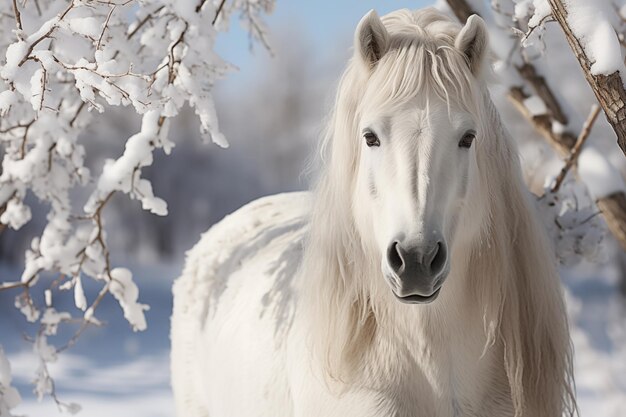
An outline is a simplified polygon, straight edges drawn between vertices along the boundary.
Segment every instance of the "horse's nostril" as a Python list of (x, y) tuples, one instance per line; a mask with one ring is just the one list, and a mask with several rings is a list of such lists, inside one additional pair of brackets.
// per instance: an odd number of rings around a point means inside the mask
[(447, 255), (446, 253), (446, 249), (445, 245), (441, 242), (437, 242), (437, 244), (433, 250), (429, 264), (430, 264), (430, 269), (433, 273), (437, 273), (441, 271), (445, 263)]
[(389, 246), (387, 253), (388, 263), (395, 273), (400, 273), (404, 266), (404, 262), (399, 252), (398, 244), (397, 240)]

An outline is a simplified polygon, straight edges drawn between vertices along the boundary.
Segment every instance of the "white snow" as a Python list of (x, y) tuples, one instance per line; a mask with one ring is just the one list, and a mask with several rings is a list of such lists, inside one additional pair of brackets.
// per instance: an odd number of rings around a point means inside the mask
[(528, 22), (528, 27), (536, 27), (544, 19), (551, 14), (550, 6), (548, 0), (514, 0), (515, 5), (514, 12), (514, 16), (516, 20), (523, 20), (530, 15), (531, 17)]
[(14, 91), (8, 90), (0, 92), (0, 116), (3, 116), (7, 112), (11, 105), (17, 102), (18, 98)]
[(578, 170), (580, 176), (596, 200), (609, 195), (615, 192), (626, 190), (626, 185), (620, 172), (610, 163), (605, 156), (596, 149), (592, 147), (586, 147), (581, 153), (578, 161), (579, 165)]
[(532, 95), (525, 99), (523, 103), (527, 109), (528, 109), (532, 116), (537, 116), (549, 113), (548, 112), (546, 105), (540, 97), (535, 95)]
[(140, 331), (145, 330), (147, 326), (144, 311), (148, 310), (148, 306), (137, 302), (139, 294), (137, 286), (132, 279), (132, 273), (127, 268), (114, 268), (110, 273), (112, 280), (110, 287), (110, 291), (118, 301), (123, 310), (126, 319), (135, 331)]
[(558, 135), (563, 134), (565, 131), (566, 130), (566, 126), (555, 120), (552, 123), (551, 128), (552, 132)]
[(69, 29), (77, 33), (87, 37), (95, 38), (97, 39), (102, 29), (103, 24), (100, 20), (94, 17), (85, 17), (81, 18), (73, 18), (68, 21)]
[(55, 335), (57, 332), (59, 324), (64, 320), (71, 320), (71, 315), (67, 312), (58, 312), (52, 307), (48, 307), (45, 311), (41, 319), (41, 322), (44, 327), (44, 331), (46, 335)]
[(9, 45), (6, 51), (6, 61), (0, 70), (0, 77), (7, 79), (14, 78), (19, 67), (18, 66), (22, 59), (25, 57), (28, 52), (29, 45), (23, 41), (19, 41)]
[(551, 9), (548, 0), (533, 0), (533, 4), (534, 12), (533, 16), (529, 19), (528, 25), (531, 27), (539, 25), (545, 18), (551, 14)]
[[(79, 404), (82, 410), (78, 415), (88, 417), (174, 417), (174, 405), (169, 383), (169, 353), (165, 350), (158, 354), (145, 355), (106, 365), (77, 354), (62, 355), (56, 363), (50, 365), (50, 372), (56, 376), (56, 387), (61, 400)], [(14, 411), (16, 415), (58, 417), (67, 416), (49, 398), (40, 403), (30, 395)], [(10, 357), (15, 366), (16, 378), (26, 385), (35, 371), (32, 357), (24, 352)]]
[(615, 13), (611, 2), (582, 0), (565, 0), (564, 3), (567, 10), (567, 21), (571, 29), (584, 48), (585, 52), (592, 62), (591, 73), (595, 75), (608, 75), (621, 70), (624, 77), (624, 64), (620, 44), (608, 14)]
[(31, 219), (31, 212), (29, 207), (23, 204), (23, 202), (15, 199), (11, 199), (8, 203), (4, 212), (0, 216), (0, 223), (6, 224), (15, 229), (19, 229)]
[(15, 387), (12, 386), (12, 379), (11, 366), (4, 353), (2, 346), (0, 344), (0, 416), (11, 416), (11, 409), (13, 409), (21, 403), (21, 396)]
[(84, 291), (83, 289), (81, 277), (77, 276), (75, 279), (74, 288), (74, 298), (75, 306), (81, 310), (85, 311), (87, 307), (87, 303)]

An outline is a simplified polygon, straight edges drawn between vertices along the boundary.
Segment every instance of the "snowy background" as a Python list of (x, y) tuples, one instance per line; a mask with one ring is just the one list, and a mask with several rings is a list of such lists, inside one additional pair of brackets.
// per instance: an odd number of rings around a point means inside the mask
[[(169, 318), (172, 304), (171, 285), (182, 266), (184, 253), (212, 223), (250, 200), (270, 193), (308, 188), (307, 161), (316, 144), (326, 110), (335, 90), (336, 81), (350, 54), (353, 32), (361, 16), (374, 7), (381, 15), (399, 7), (419, 8), (432, 2), (336, 1), (278, 0), (275, 12), (268, 19), (273, 57), (258, 43), (251, 46), (245, 31), (236, 27), (219, 38), (217, 52), (240, 69), (216, 85), (215, 96), (221, 127), (232, 146), (227, 150), (201, 143), (196, 120), (187, 109), (175, 121), (170, 134), (177, 144), (171, 156), (156, 155), (154, 165), (145, 170), (157, 194), (169, 203), (169, 216), (158, 218), (138, 209), (139, 202), (115, 198), (105, 214), (114, 264), (127, 266), (133, 271), (140, 290), (140, 301), (149, 305), (147, 331), (134, 333), (124, 319), (119, 306), (108, 296), (100, 307), (98, 317), (108, 323), (104, 328), (89, 328), (75, 345), (50, 366), (60, 399), (82, 404), (82, 416), (156, 417), (173, 415), (173, 402), (169, 384)], [(576, 375), (581, 414), (590, 417), (626, 417), (626, 304), (620, 290), (624, 277), (624, 262), (613, 241), (606, 244), (606, 262), (600, 265), (586, 263), (563, 271), (576, 353)], [(30, 332), (21, 315), (13, 306), (14, 293), (0, 293), (0, 341), (11, 363), (16, 385), (25, 400), (14, 412), (35, 417), (57, 415), (55, 403), (49, 398), (38, 404), (31, 385), (37, 364), (30, 341), (13, 336)], [(580, 128), (593, 98), (557, 28), (548, 26), (548, 56), (539, 64), (550, 73), (559, 74), (553, 81), (575, 128)], [(105, 158), (118, 157), (125, 140), (138, 130), (141, 119), (125, 110), (108, 112), (85, 133), (89, 168), (99, 173)], [(521, 143), (525, 168), (542, 182), (541, 172), (559, 167), (558, 159), (504, 98), (503, 88), (494, 87), (494, 97), (513, 134)], [(45, 224), (45, 211), (33, 205), (33, 220), (18, 233), (6, 229), (0, 236), (0, 275), (19, 277), (25, 249)], [(589, 139), (622, 169), (626, 159), (614, 144), (614, 136), (602, 116)], [(86, 292), (98, 290), (85, 282)]]

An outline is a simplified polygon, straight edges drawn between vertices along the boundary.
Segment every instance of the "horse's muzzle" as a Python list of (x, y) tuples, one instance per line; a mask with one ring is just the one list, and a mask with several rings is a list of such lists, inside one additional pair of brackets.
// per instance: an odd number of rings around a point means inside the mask
[(394, 294), (402, 303), (428, 303), (434, 301), (437, 297), (446, 275), (445, 271), (447, 263), (447, 246), (443, 240), (436, 240), (421, 244), (409, 244), (394, 240), (387, 249), (387, 263), (393, 276), (387, 277), (392, 287)]

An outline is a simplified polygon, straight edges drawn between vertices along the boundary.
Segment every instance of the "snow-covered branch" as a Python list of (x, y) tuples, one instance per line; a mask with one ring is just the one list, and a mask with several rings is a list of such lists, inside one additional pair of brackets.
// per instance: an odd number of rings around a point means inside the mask
[[(110, 293), (118, 302), (134, 331), (146, 329), (144, 312), (148, 307), (138, 301), (138, 292), (129, 269), (112, 266), (103, 213), (114, 195), (125, 195), (140, 202), (143, 209), (161, 217), (167, 214), (167, 203), (154, 194), (151, 183), (142, 176), (142, 169), (152, 164), (154, 152), (160, 149), (169, 154), (175, 144), (168, 137), (170, 121), (186, 104), (193, 108), (199, 120), (202, 137), (222, 147), (229, 146), (218, 126), (211, 87), (232, 68), (213, 51), (217, 33), (227, 30), (232, 13), (238, 13), (254, 39), (267, 42), (262, 16), (272, 11), (274, 0), (43, 0), (22, 2), (14, 1), (0, 3), (0, 50), (7, 52), (0, 62), (0, 141), (3, 157), (0, 175), (0, 231), (6, 226), (18, 230), (32, 218), (27, 196), (32, 195), (49, 207), (48, 222), (40, 236), (33, 239), (21, 277), (6, 277), (0, 284), (0, 291), (17, 291), (15, 303), (28, 321), (40, 323), (40, 330), (33, 339), (41, 364), (35, 385), (37, 395), (55, 395), (46, 364), (55, 360), (57, 353), (74, 344), (86, 327), (100, 324), (94, 313), (102, 299)], [(125, 148), (118, 158), (106, 160), (101, 172), (91, 174), (85, 165), (85, 151), (81, 135), (92, 120), (112, 106), (122, 106), (142, 116), (141, 130), (126, 140)], [(46, 340), (64, 322), (80, 323), (75, 334), (61, 346), (50, 346)], [(55, 310), (54, 298), (72, 290), (77, 311), (63, 312)], [(1, 394), (11, 379), (0, 373), (0, 415), (12, 407), (16, 397)], [(93, 279), (101, 283), (99, 294), (93, 296), (83, 292), (83, 279)], [(45, 305), (38, 305), (31, 293), (45, 291)], [(85, 196), (79, 206), (75, 205), (77, 195)]]
[[(626, 156), (626, 89), (624, 85), (626, 78), (626, 70), (618, 36), (604, 7), (602, 2), (592, 2), (581, 0), (549, 0), (553, 16), (562, 28), (567, 40), (584, 72), (585, 77), (595, 94), (617, 136), (617, 142)], [(611, 9), (610, 14), (616, 15), (615, 11)]]

